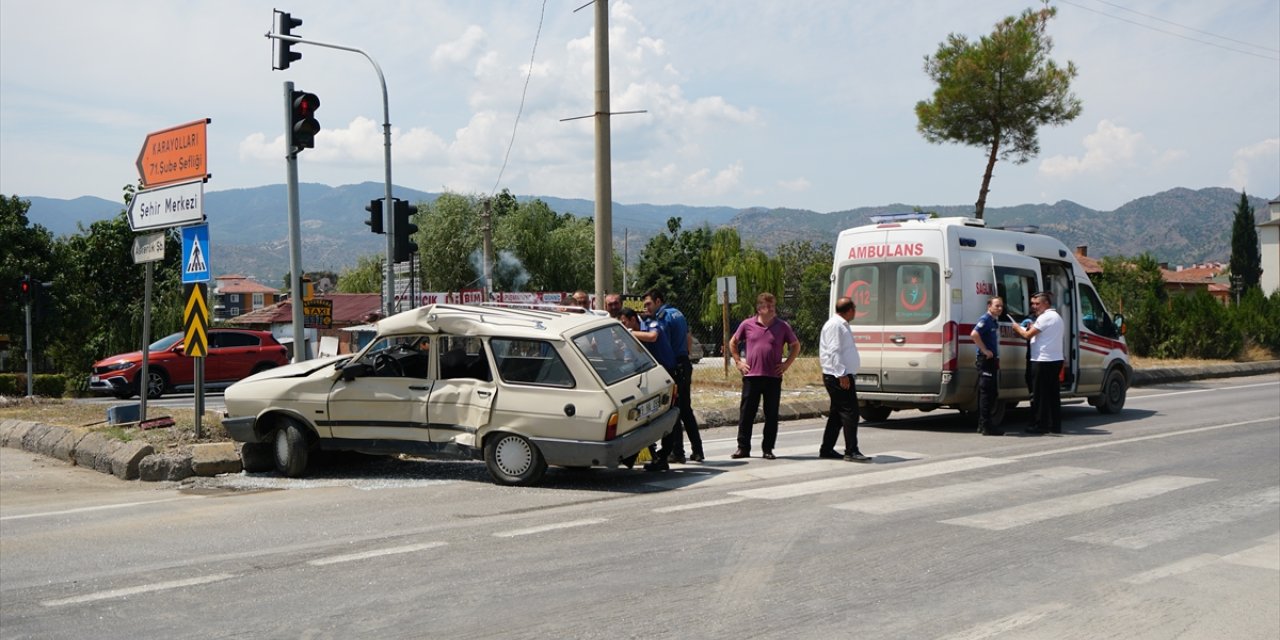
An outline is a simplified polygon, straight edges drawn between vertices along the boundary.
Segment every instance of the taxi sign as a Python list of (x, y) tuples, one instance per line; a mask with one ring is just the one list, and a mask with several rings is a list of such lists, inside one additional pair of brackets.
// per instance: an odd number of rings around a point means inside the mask
[(141, 149), (136, 162), (138, 172), (144, 186), (151, 187), (196, 179), (204, 179), (207, 175), (207, 149), (206, 126), (211, 120), (207, 118), (148, 134)]
[(309, 328), (318, 328), (327, 329), (332, 328), (332, 319), (333, 299), (312, 299), (303, 301), (304, 313), (304, 327)]

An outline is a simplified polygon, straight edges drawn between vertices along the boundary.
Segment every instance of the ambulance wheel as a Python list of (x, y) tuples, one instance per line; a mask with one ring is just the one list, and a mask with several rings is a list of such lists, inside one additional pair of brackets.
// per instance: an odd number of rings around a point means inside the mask
[(890, 416), (892, 412), (891, 408), (880, 406), (864, 406), (859, 408), (859, 413), (863, 420), (869, 422), (879, 422), (886, 421)]
[(1104, 380), (1102, 394), (1096, 397), (1094, 404), (1100, 413), (1111, 414), (1119, 413), (1125, 405), (1127, 390), (1127, 382), (1123, 374), (1117, 369), (1111, 369)]

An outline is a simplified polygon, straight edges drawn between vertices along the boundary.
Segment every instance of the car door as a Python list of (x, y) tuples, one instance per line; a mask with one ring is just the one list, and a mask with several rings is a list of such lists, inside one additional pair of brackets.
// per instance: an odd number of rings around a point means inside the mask
[(430, 442), (427, 404), (433, 384), (426, 369), (403, 365), (399, 370), (374, 365), (379, 356), (406, 359), (411, 355), (403, 348), (407, 341), (403, 338), (378, 340), (355, 361), (371, 366), (366, 374), (347, 380), (340, 376), (334, 381), (328, 396), (326, 419), (332, 438), (345, 442), (345, 446), (358, 446), (361, 441), (371, 444), (380, 441)]
[(498, 386), (494, 383), (489, 357), (484, 342), (478, 338), (462, 336), (445, 335), (437, 337), (432, 352), (438, 355), (436, 363), (438, 373), (433, 382), (427, 409), (432, 441), (475, 447), (475, 437), (478, 430), (488, 425)]
[(206, 365), (206, 382), (228, 382), (237, 381), (248, 376), (256, 362), (257, 354), (260, 348), (260, 340), (256, 335), (232, 331), (212, 332), (208, 361)]

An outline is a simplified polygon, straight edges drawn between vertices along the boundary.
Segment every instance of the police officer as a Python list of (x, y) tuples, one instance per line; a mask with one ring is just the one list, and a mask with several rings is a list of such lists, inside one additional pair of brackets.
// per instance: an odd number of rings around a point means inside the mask
[(976, 322), (970, 336), (977, 347), (976, 362), (979, 375), (978, 390), (978, 403), (979, 415), (977, 431), (983, 435), (994, 436), (1003, 435), (1001, 428), (992, 424), (992, 416), (998, 397), (999, 345), (999, 318), (1004, 314), (1004, 301), (999, 297), (993, 297), (988, 300), (986, 312)]

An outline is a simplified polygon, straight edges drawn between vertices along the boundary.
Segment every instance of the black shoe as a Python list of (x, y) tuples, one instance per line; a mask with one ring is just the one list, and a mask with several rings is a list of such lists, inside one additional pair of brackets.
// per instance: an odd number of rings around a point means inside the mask
[(691, 462), (697, 462), (702, 463), (705, 459), (704, 454), (700, 453), (694, 453), (689, 456), (688, 461)]
[(873, 458), (862, 454), (858, 452), (857, 452), (843, 456), (843, 460), (851, 462), (870, 463), (873, 459)]
[(1028, 428), (1023, 431), (1023, 435), (1034, 436), (1039, 436), (1044, 434), (1044, 431), (1038, 428)]
[(977, 432), (984, 436), (1003, 436), (1005, 431), (999, 430), (995, 430), (988, 428), (986, 429), (981, 429)]
[(750, 451), (739, 448), (731, 456), (731, 458), (736, 459), (746, 458), (750, 457)]
[(644, 465), (644, 470), (647, 472), (664, 472), (669, 470), (669, 463), (665, 460), (658, 459)]
[(773, 460), (777, 457), (770, 451), (766, 451), (762, 453), (762, 458), (768, 460)]
[(668, 463), (685, 464), (686, 462), (686, 457), (682, 452), (677, 454), (672, 454), (668, 456)]
[(843, 455), (834, 450), (825, 449), (820, 449), (818, 456), (819, 458), (830, 459), (842, 459)]

